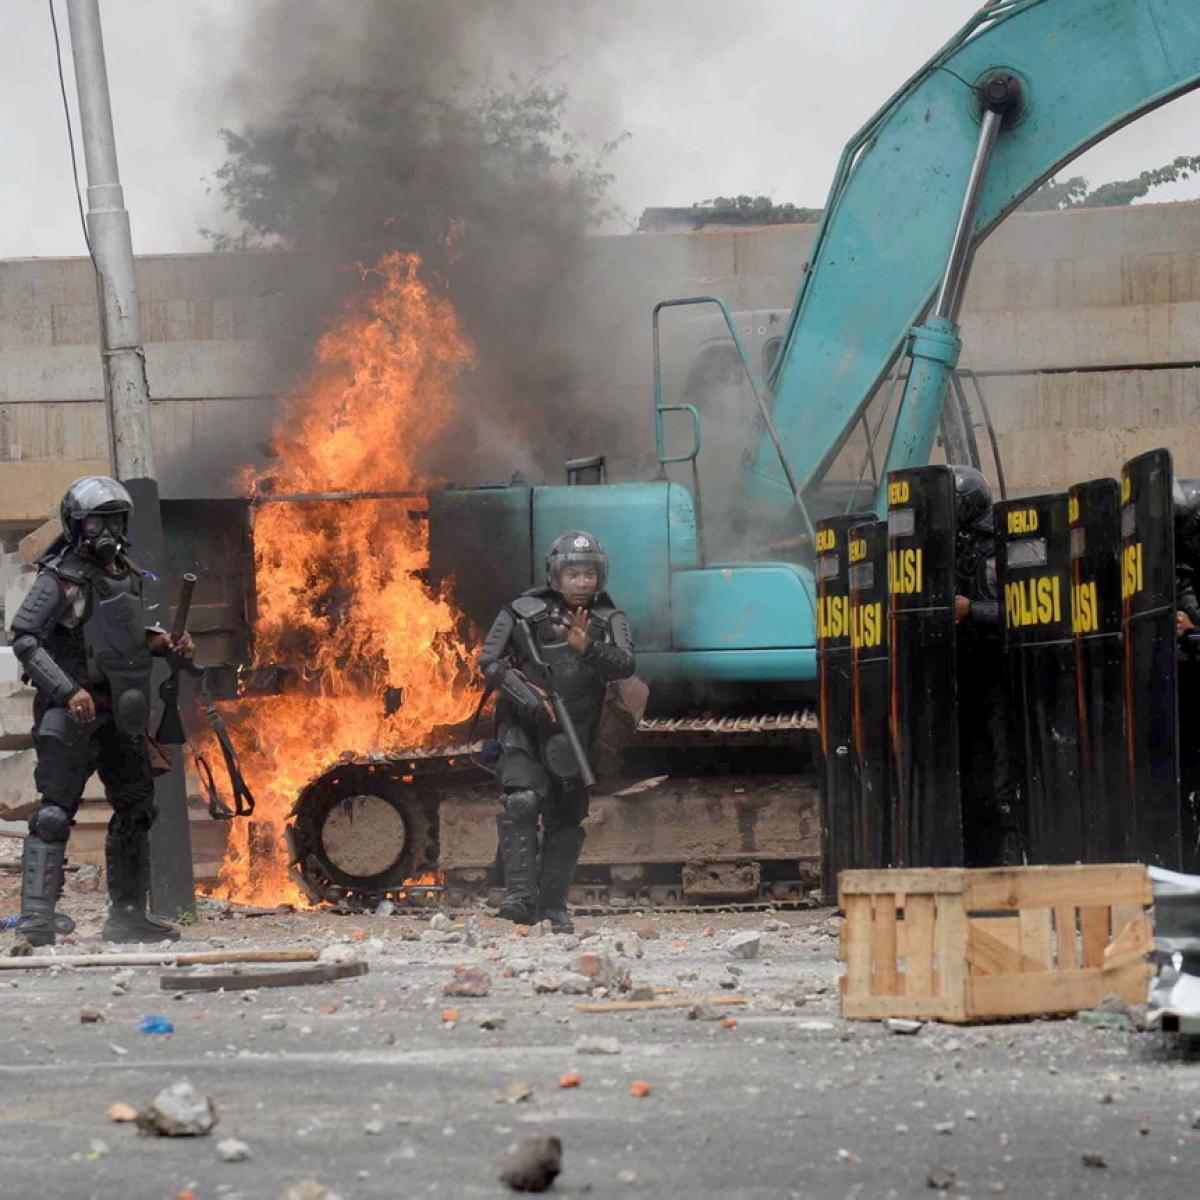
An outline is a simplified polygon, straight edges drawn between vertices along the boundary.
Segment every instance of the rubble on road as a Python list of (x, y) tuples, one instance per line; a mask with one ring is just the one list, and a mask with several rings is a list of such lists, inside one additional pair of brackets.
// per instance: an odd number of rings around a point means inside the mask
[(218, 1121), (215, 1107), (209, 1097), (197, 1092), (188, 1080), (182, 1079), (159, 1092), (148, 1106), (136, 1115), (137, 1125), (143, 1132), (168, 1137), (182, 1137), (203, 1136), (209, 1134)]
[(559, 1138), (550, 1136), (528, 1138), (509, 1148), (501, 1167), (499, 1179), (514, 1191), (527, 1192), (544, 1192), (550, 1188), (562, 1170), (562, 1144)]

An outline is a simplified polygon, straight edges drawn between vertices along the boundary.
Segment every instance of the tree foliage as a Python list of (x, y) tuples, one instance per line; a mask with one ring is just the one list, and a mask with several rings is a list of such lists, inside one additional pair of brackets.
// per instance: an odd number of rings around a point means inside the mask
[(718, 197), (693, 204), (691, 211), (698, 222), (711, 221), (752, 225), (765, 225), (803, 223), (813, 223), (820, 220), (823, 210), (819, 208), (800, 207), (790, 203), (777, 204), (765, 196), (740, 195), (736, 197)]
[(1170, 163), (1155, 169), (1144, 171), (1134, 178), (1106, 183), (1091, 189), (1087, 179), (1081, 176), (1075, 176), (1062, 180), (1052, 177), (1029, 197), (1021, 207), (1023, 211), (1061, 211), (1067, 209), (1129, 205), (1148, 194), (1153, 188), (1186, 179), (1200, 173), (1200, 156), (1179, 156)]

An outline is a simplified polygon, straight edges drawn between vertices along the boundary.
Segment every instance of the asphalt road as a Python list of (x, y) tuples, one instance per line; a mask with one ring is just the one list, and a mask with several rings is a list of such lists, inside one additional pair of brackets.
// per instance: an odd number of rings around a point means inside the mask
[[(928, 1197), (934, 1168), (952, 1196), (1163, 1198), (1195, 1195), (1200, 1152), (1200, 1060), (1175, 1038), (1094, 1028), (1070, 1019), (963, 1028), (929, 1025), (912, 1037), (835, 1016), (836, 942), (822, 914), (782, 914), (785, 927), (764, 933), (761, 957), (742, 963), (736, 991), (752, 1003), (731, 1013), (737, 1024), (689, 1019), (683, 1009), (600, 1016), (576, 1011), (582, 996), (535, 993), (531, 975), (504, 976), (508, 966), (556, 975), (580, 954), (553, 938), (514, 939), (501, 924), (484, 921), (482, 946), (407, 940), (426, 927), (402, 918), (305, 917), (203, 923), (188, 934), (198, 945), (329, 944), (361, 929), (366, 939), (347, 944), (371, 962), (366, 977), (316, 987), (173, 997), (159, 989), (157, 969), (138, 969), (128, 993), (114, 995), (111, 969), (0, 975), (0, 1196), (170, 1198), (190, 1187), (196, 1198), (275, 1197), (293, 1181), (313, 1177), (344, 1198), (505, 1195), (495, 1176), (507, 1145), (524, 1136), (555, 1133), (566, 1147), (557, 1193), (596, 1196)], [(635, 984), (678, 988), (684, 995), (726, 995), (728, 932), (762, 925), (763, 916), (654, 919), (659, 938), (640, 942), (644, 957), (631, 961)], [(180, 1077), (214, 1098), (220, 1124), (207, 1138), (155, 1138), (105, 1117), (116, 1100), (139, 1107)], [(455, 963), (484, 965), (493, 979), (487, 998), (447, 1000), (440, 993)], [(253, 1154), (245, 1163), (220, 1162), (216, 1143), (226, 1136), (245, 1140)], [(583, 1034), (616, 1037), (620, 1054), (587, 1055), (574, 1046)], [(165, 1014), (176, 1026), (170, 1037), (140, 1034), (136, 1022), (147, 1013)], [(496, 1101), (497, 1092), (516, 1081), (532, 1085), (532, 1096), (515, 1104)], [(629, 931), (647, 920), (581, 921), (581, 930)], [(103, 1023), (80, 1024), (85, 1004), (105, 1010)], [(503, 1029), (479, 1028), (481, 1013), (503, 1014)], [(568, 1070), (583, 1077), (575, 1089), (557, 1086)], [(635, 1079), (652, 1085), (643, 1099), (629, 1093)]]

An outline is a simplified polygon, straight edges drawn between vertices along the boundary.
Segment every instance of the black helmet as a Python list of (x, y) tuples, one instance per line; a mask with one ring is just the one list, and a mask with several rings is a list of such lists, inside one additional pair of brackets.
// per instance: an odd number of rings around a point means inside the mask
[(954, 465), (950, 468), (953, 473), (955, 486), (955, 516), (957, 528), (961, 531), (981, 529), (986, 521), (992, 505), (992, 499), (990, 487), (986, 479), (978, 469), (964, 465)]
[(1173, 484), (1173, 499), (1175, 523), (1175, 538), (1177, 547), (1182, 546), (1190, 555), (1200, 558), (1200, 479), (1175, 477)]
[(63, 496), (59, 510), (64, 535), (73, 546), (88, 553), (103, 562), (113, 562), (126, 540), (128, 521), (133, 511), (133, 500), (122, 484), (109, 477), (89, 476), (75, 480)]
[(596, 569), (598, 578), (597, 590), (602, 591), (606, 585), (608, 573), (608, 556), (603, 546), (595, 536), (583, 530), (571, 530), (557, 537), (551, 545), (546, 556), (546, 582), (548, 587), (556, 591), (561, 591), (561, 577), (563, 569), (570, 565), (592, 566)]

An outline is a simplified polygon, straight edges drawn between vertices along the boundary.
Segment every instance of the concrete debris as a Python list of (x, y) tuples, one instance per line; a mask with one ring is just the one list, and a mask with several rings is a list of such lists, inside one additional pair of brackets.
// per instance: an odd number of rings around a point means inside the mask
[(699, 1001), (688, 1008), (686, 1017), (690, 1020), (719, 1021), (724, 1019), (725, 1013), (720, 1009), (705, 1001)]
[(636, 1184), (638, 1180), (638, 1175), (636, 1171), (628, 1168), (624, 1168), (618, 1172), (617, 1177), (618, 1182), (626, 1186), (632, 1186)]
[(565, 994), (576, 995), (582, 995), (591, 994), (595, 986), (593, 980), (581, 974), (573, 973), (567, 973), (562, 977), (559, 987), (559, 991)]
[(761, 935), (756, 931), (744, 931), (734, 935), (726, 941), (725, 946), (726, 951), (735, 958), (747, 960), (756, 958), (759, 953), (761, 945)]
[(275, 1200), (342, 1200), (341, 1196), (314, 1179), (306, 1179), (290, 1184), (278, 1193)]
[(515, 1192), (544, 1192), (550, 1188), (562, 1170), (562, 1143), (558, 1137), (531, 1137), (509, 1148), (501, 1167), (499, 1179)]
[(556, 974), (544, 972), (535, 975), (532, 982), (535, 993), (544, 994), (558, 992), (561, 982), (561, 977)]
[(457, 971), (453, 978), (443, 985), (442, 994), (449, 997), (480, 998), (489, 995), (491, 980), (489, 973), (481, 967), (468, 967)]
[(610, 1037), (585, 1035), (578, 1038), (574, 1045), (575, 1052), (580, 1054), (599, 1055), (616, 1055), (621, 1053), (621, 1046), (618, 1038)]
[(1108, 1164), (1105, 1158), (1102, 1154), (1094, 1152), (1086, 1152), (1081, 1155), (1082, 1166), (1101, 1169), (1107, 1168)]
[(375, 1118), (364, 1123), (363, 1128), (363, 1133), (369, 1136), (380, 1136), (384, 1131), (384, 1124), (382, 1120)]
[(533, 973), (537, 968), (537, 963), (531, 957), (518, 956), (507, 960), (506, 964), (509, 972), (516, 977)]
[(449, 931), (454, 929), (453, 923), (447, 915), (441, 912), (437, 912), (430, 918), (429, 925), (430, 930), (437, 931)]
[(102, 1023), (106, 1020), (103, 1010), (93, 1006), (82, 1006), (79, 1012), (80, 1024), (89, 1024)]
[(529, 936), (535, 938), (541, 938), (553, 936), (553, 928), (551, 923), (548, 919), (540, 922), (530, 927)]
[(839, 1148), (837, 1155), (838, 1160), (848, 1165), (860, 1165), (862, 1161), (861, 1157), (844, 1148)]
[(1127, 1013), (1107, 1011), (1096, 1009), (1094, 1010), (1083, 1010), (1078, 1013), (1076, 1019), (1082, 1024), (1099, 1028), (1108, 1028), (1129, 1031), (1134, 1030), (1134, 1024)]
[(89, 1141), (89, 1148), (87, 1156), (88, 1160), (95, 1160), (107, 1156), (109, 1152), (109, 1147), (102, 1139), (94, 1138)]
[(84, 864), (68, 876), (67, 883), (68, 889), (76, 893), (85, 894), (96, 892), (99, 887), (101, 879), (101, 873), (99, 868), (90, 864)]
[(500, 1013), (487, 1013), (480, 1016), (478, 1020), (478, 1026), (485, 1030), (499, 1030), (504, 1028), (507, 1023), (506, 1017)]
[(613, 939), (612, 945), (615, 952), (619, 955), (630, 958), (639, 959), (643, 957), (644, 951), (641, 938), (633, 934), (620, 934)]
[(1100, 1002), (1096, 1004), (1093, 1011), (1099, 1012), (1127, 1014), (1129, 1010), (1129, 1005), (1122, 997), (1114, 993), (1109, 993)]
[(383, 899), (376, 907), (373, 915), (380, 917), (388, 917), (393, 915), (395, 911), (395, 902), (389, 899)]
[(934, 1126), (935, 1132), (941, 1135), (948, 1136), (954, 1133), (955, 1127), (955, 1123), (952, 1119), (947, 1121), (937, 1122)]
[(920, 1033), (924, 1022), (902, 1018), (889, 1018), (884, 1021), (885, 1028), (893, 1034), (913, 1036)]
[(530, 1099), (534, 1093), (534, 1087), (526, 1081), (512, 1081), (496, 1093), (495, 1098), (497, 1103), (515, 1104)]
[(106, 1118), (115, 1123), (123, 1123), (132, 1122), (137, 1119), (137, 1110), (130, 1105), (122, 1102), (114, 1102), (106, 1111)]
[(111, 980), (111, 991), (113, 995), (121, 995), (130, 993), (134, 979), (134, 972), (130, 970), (121, 970), (114, 973)]
[(274, 1012), (263, 1013), (260, 1019), (262, 1025), (264, 1029), (272, 1031), (281, 1031), (287, 1028), (288, 1022), (285, 1014)]
[(358, 947), (343, 943), (336, 943), (323, 948), (318, 955), (318, 961), (323, 963), (342, 964), (357, 961), (361, 956)]
[(936, 1164), (928, 1173), (926, 1182), (929, 1189), (945, 1191), (953, 1187), (957, 1179), (957, 1173), (954, 1169)]
[(149, 1106), (137, 1114), (137, 1124), (143, 1131), (161, 1136), (182, 1137), (207, 1135), (217, 1123), (216, 1110), (210, 1098), (196, 1091), (188, 1080), (182, 1079), (159, 1092)]
[(216, 1148), (218, 1156), (223, 1162), (240, 1162), (247, 1161), (251, 1156), (250, 1148), (247, 1143), (235, 1138), (226, 1138), (218, 1142)]

